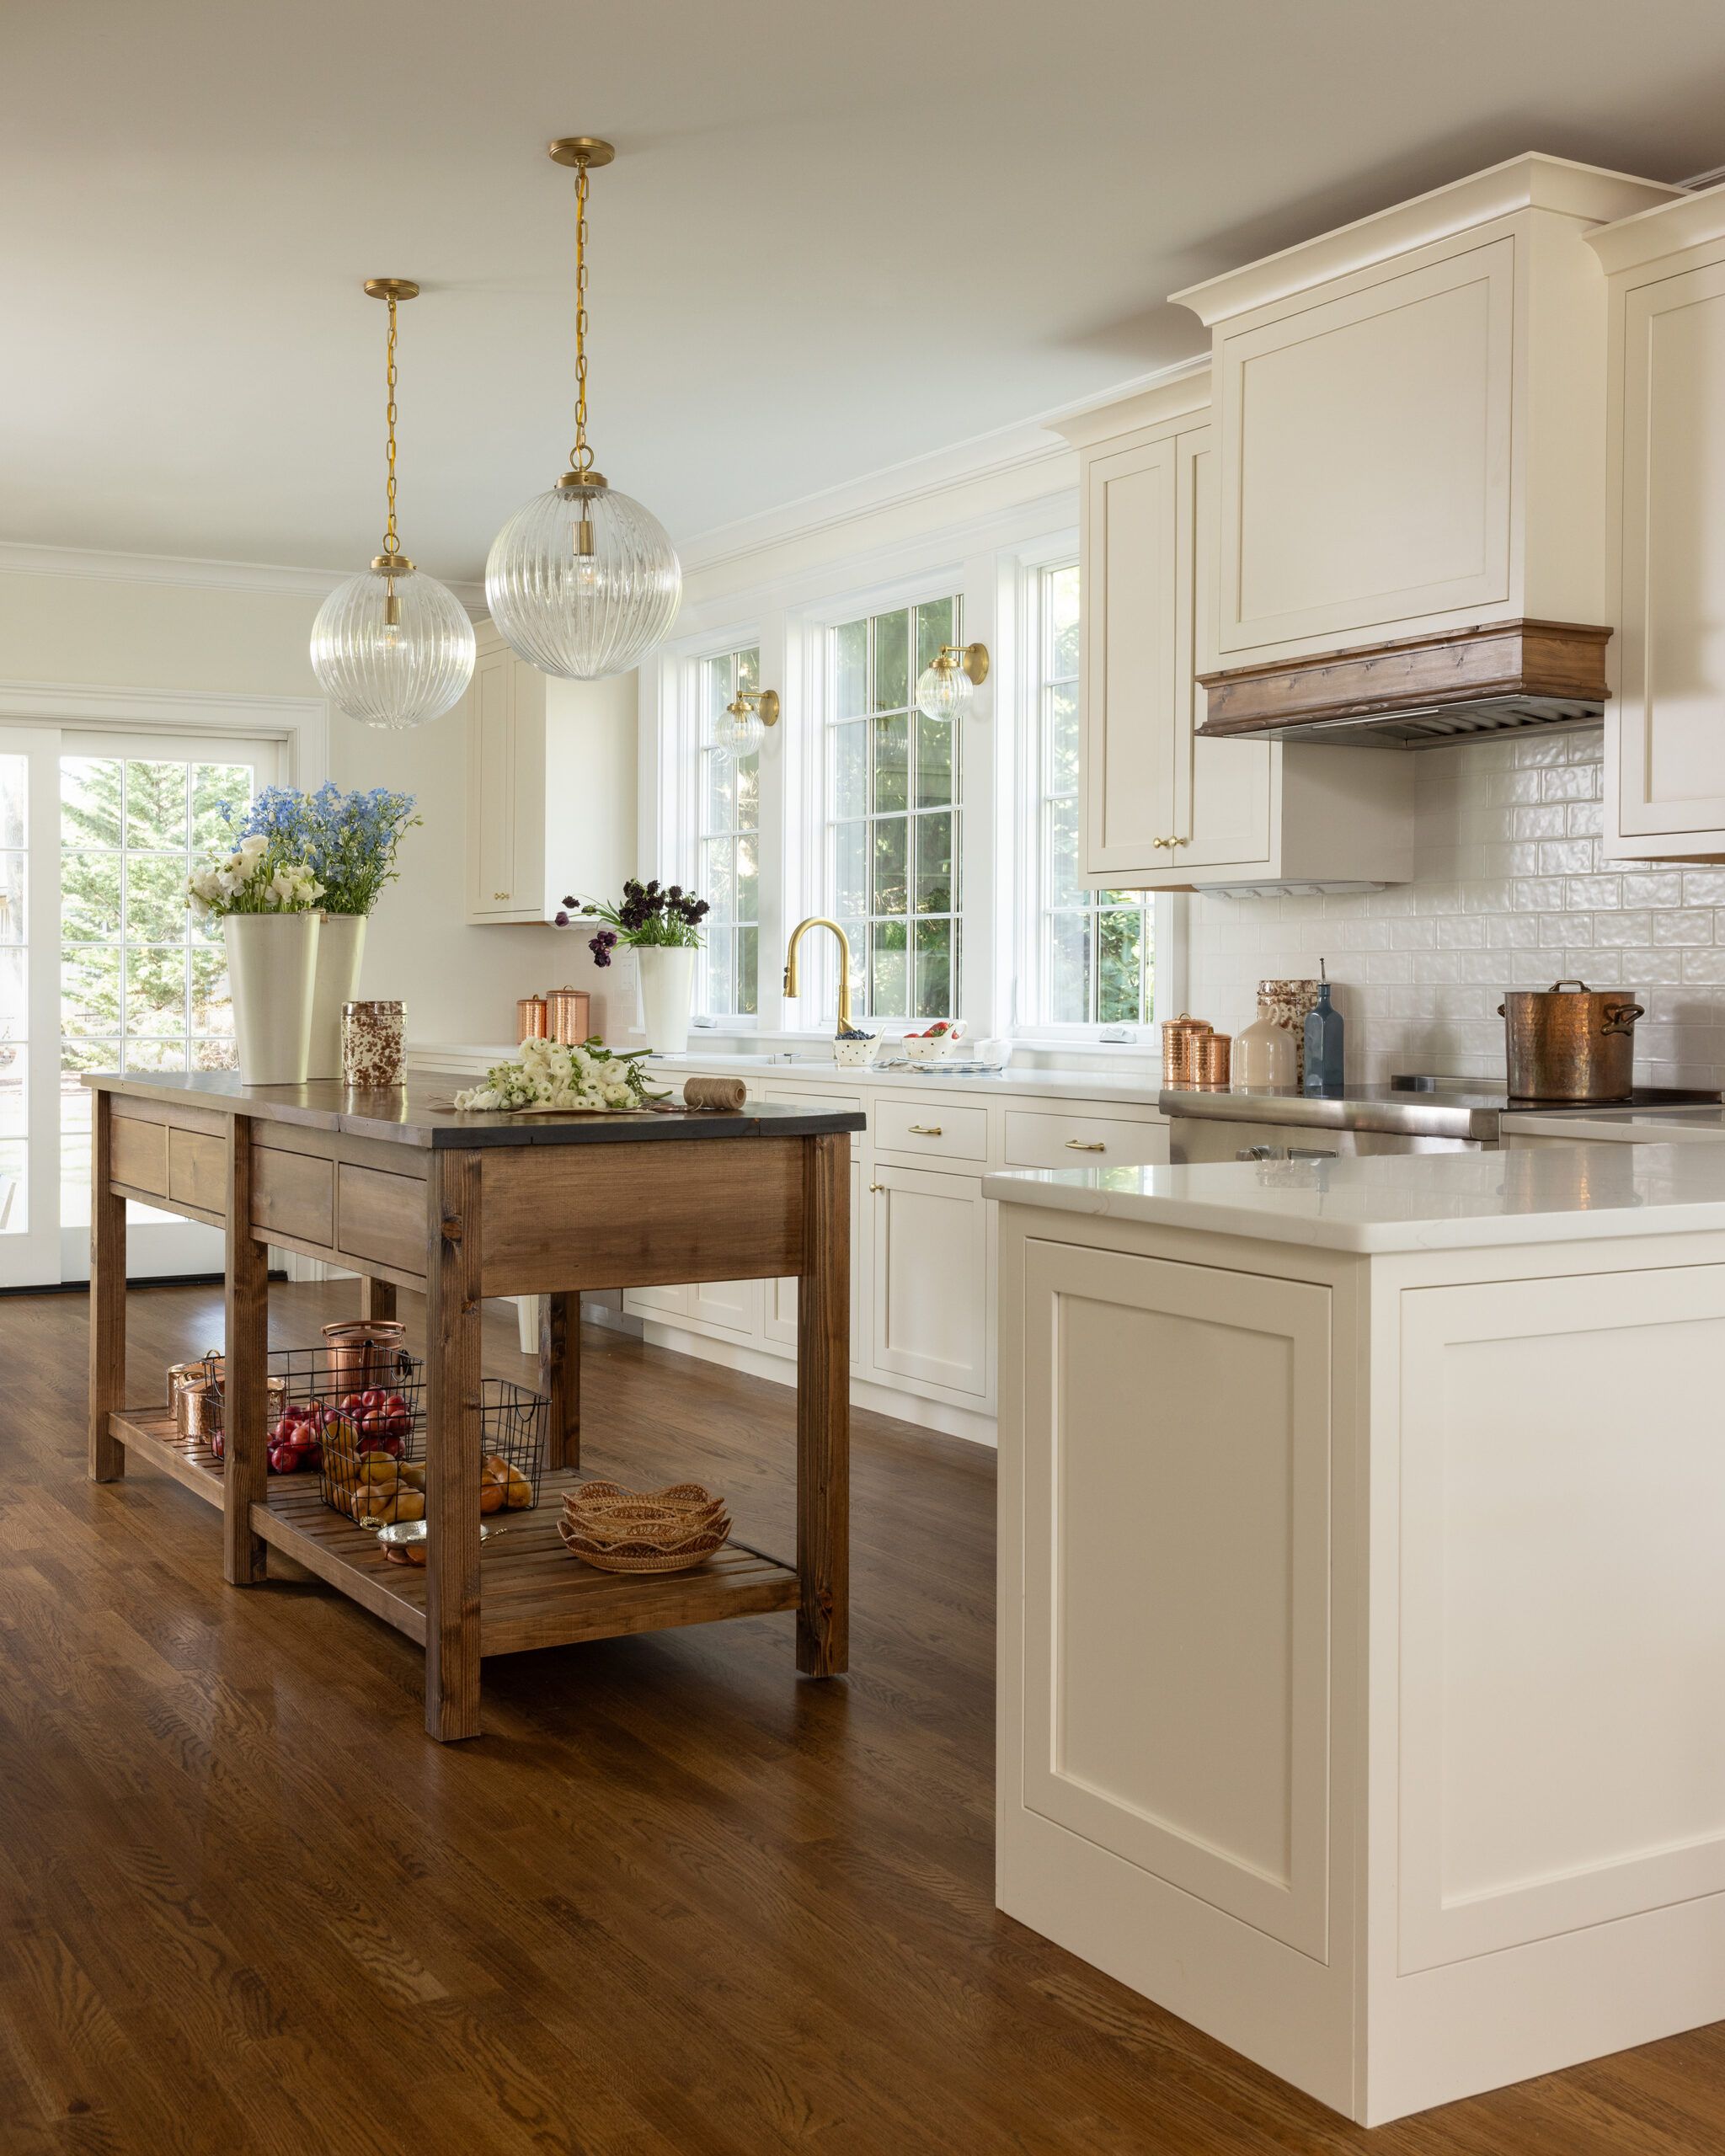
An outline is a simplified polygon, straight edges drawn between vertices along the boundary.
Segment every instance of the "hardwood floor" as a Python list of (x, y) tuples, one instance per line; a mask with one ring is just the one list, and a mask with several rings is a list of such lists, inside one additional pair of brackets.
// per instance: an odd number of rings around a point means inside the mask
[[(69, 1296), (0, 1301), (0, 2151), (120, 2156), (500, 2156), (563, 2150), (589, 2156), (752, 2156), (788, 2148), (881, 2156), (1267, 2156), (1371, 2148), (1375, 2156), (1683, 2156), (1725, 2148), (1725, 2025), (1364, 2134), (992, 1909), (992, 1455), (863, 1413), (855, 1418), (852, 1675), (827, 1685), (797, 1678), (788, 1614), (488, 1662), (481, 1742), (441, 1748), (421, 1733), (419, 1653), (398, 1635), (302, 1574), (242, 1590), (223, 1585), (219, 1520), (191, 1494), (147, 1470), (102, 1488), (85, 1481), (86, 1303)], [(742, 1539), (780, 1553), (793, 1546), (793, 1394), (590, 1327), (584, 1331), (583, 1465), (629, 1479), (696, 1476), (729, 1494)], [(220, 1336), (220, 1294), (174, 1288), (131, 1298), (131, 1400), (159, 1398), (163, 1369)], [(271, 1331), (285, 1346), (355, 1306), (354, 1286), (274, 1289)], [(521, 1377), (512, 1310), (487, 1315), (487, 1372)]]

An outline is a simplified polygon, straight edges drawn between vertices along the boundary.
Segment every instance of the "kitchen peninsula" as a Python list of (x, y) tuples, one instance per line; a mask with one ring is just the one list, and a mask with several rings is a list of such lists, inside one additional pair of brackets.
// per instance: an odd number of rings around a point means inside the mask
[[(740, 1112), (547, 1114), (455, 1112), (457, 1077), (430, 1074), (368, 1094), (331, 1082), (255, 1088), (219, 1073), (94, 1075), (88, 1465), (93, 1481), (115, 1480), (133, 1450), (222, 1512), (225, 1577), (234, 1586), (261, 1581), (274, 1546), (425, 1647), (426, 1730), (441, 1741), (478, 1734), (481, 1657), (765, 1611), (797, 1610), (797, 1668), (823, 1678), (847, 1668), (849, 1135), (859, 1116), (766, 1105)], [(692, 1572), (630, 1577), (592, 1570), (558, 1548), (553, 1523), (579, 1455), (579, 1331), (568, 1306), (583, 1287), (735, 1278), (785, 1273), (798, 1280), (797, 1561), (784, 1564), (733, 1542)], [(426, 1562), (422, 1571), (389, 1566), (374, 1537), (322, 1502), (314, 1486), (269, 1481), (264, 1460), (269, 1246), (274, 1244), (361, 1273), (370, 1315), (391, 1315), (398, 1287), (424, 1290), (427, 1300)], [(178, 1433), (174, 1414), (126, 1400), (126, 1218), (129, 1199), (211, 1224), (226, 1232), (225, 1450)], [(543, 1501), (482, 1553), (480, 1315), (483, 1296), (547, 1296), (543, 1364), (550, 1424)]]
[(1717, 1145), (1565, 1145), (1502, 1151), (992, 1175), (985, 1187), (1001, 1203), (1001, 1494), (997, 1901), (1004, 1910), (1354, 2119), (1370, 2124), (1725, 2017), (1725, 1452), (1718, 1443), (1717, 1373), (1725, 1348), (1725, 1152)]

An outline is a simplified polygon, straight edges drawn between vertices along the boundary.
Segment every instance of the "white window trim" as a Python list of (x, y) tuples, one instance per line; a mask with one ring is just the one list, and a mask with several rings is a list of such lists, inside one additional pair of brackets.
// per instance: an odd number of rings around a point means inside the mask
[[(1133, 1043), (1104, 1043), (1101, 1027), (1047, 1026), (1017, 1017), (1014, 985), (1033, 955), (1039, 924), (1033, 820), (1039, 803), (1017, 774), (1035, 771), (1036, 578), (1044, 567), (1077, 558), (1074, 501), (1068, 494), (816, 567), (691, 606), (680, 637), (641, 667), (639, 873), (698, 888), (698, 663), (713, 654), (759, 644), (761, 686), (779, 691), (782, 718), (763, 744), (761, 766), (759, 1013), (698, 1027), (700, 1035), (797, 1046), (830, 1040), (831, 1026), (819, 1015), (836, 977), (828, 937), (810, 939), (804, 991), (793, 1005), (782, 995), (781, 971), (787, 935), (797, 921), (825, 911), (827, 635), (840, 622), (956, 591), (963, 596), (966, 638), (989, 645), (991, 672), (964, 725), (962, 835), (963, 924), (959, 1009), (977, 1038), (1005, 1037), (1029, 1057), (1063, 1050), (1095, 1065), (1140, 1064), (1156, 1052), (1153, 1025), (1138, 1027)], [(1178, 1011), (1185, 990), (1187, 908), (1175, 894), (1155, 894), (1158, 1010)]]

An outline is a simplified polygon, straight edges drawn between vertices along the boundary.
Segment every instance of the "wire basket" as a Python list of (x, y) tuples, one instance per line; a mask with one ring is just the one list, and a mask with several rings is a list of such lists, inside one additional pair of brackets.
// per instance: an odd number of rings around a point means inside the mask
[[(265, 1359), (268, 1393), (267, 1460), (270, 1475), (318, 1474), (324, 1502), (351, 1514), (351, 1492), (360, 1481), (357, 1461), (377, 1449), (393, 1460), (411, 1460), (423, 1449), (424, 1362), (394, 1349), (370, 1371), (379, 1381), (355, 1392), (351, 1386), (352, 1361), (328, 1345), (318, 1348), (270, 1351)], [(206, 1435), (216, 1458), (225, 1454), (225, 1401), (219, 1358), (211, 1358), (214, 1385), (202, 1401)]]
[[(378, 1381), (356, 1392), (351, 1386), (352, 1363), (327, 1348), (272, 1351), (266, 1358), (271, 1417), (268, 1433), (270, 1474), (316, 1473), (324, 1503), (344, 1515), (371, 1527), (423, 1518), (425, 1512), (425, 1363), (403, 1349), (389, 1351), (384, 1371), (375, 1360), (366, 1374)], [(528, 1509), (538, 1504), (550, 1407), (547, 1396), (508, 1380), (485, 1378), (481, 1384), (481, 1513)], [(223, 1452), (222, 1397), (217, 1388), (206, 1408), (211, 1448), (219, 1459)]]
[(549, 1402), (547, 1396), (508, 1380), (485, 1378), (481, 1384), (482, 1467), (481, 1512), (529, 1509), (538, 1503), (548, 1422)]

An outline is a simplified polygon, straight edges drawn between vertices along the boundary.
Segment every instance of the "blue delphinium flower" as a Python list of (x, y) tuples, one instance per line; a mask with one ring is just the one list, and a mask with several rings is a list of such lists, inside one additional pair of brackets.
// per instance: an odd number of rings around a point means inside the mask
[[(344, 915), (370, 915), (387, 883), (397, 878), (396, 854), (405, 831), (420, 824), (414, 797), (381, 787), (344, 793), (329, 781), (311, 793), (291, 787), (267, 787), (254, 799), (236, 835), (261, 835), (282, 843), (309, 863), (324, 889), (324, 910)], [(232, 827), (235, 819), (225, 803), (222, 813)]]

